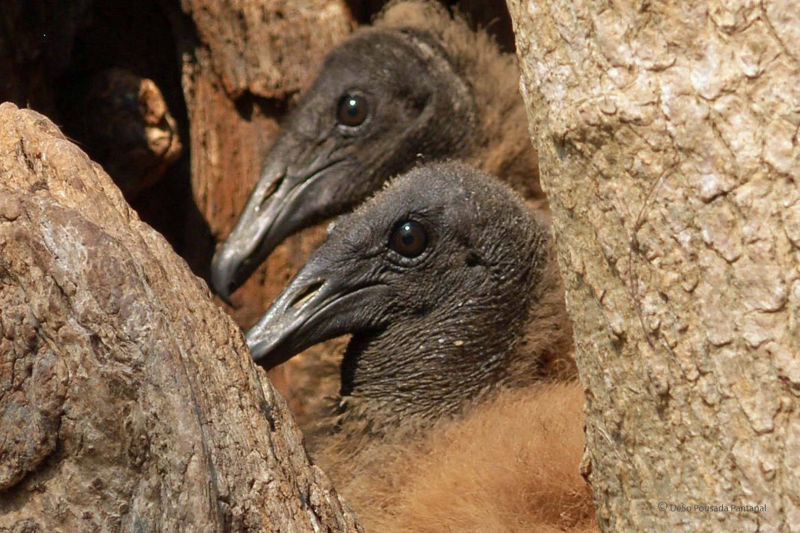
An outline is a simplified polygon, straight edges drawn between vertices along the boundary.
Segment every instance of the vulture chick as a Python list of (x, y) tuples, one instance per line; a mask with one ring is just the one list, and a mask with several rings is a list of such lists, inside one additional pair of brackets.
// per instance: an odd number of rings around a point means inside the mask
[(310, 346), (347, 333), (353, 334), (341, 364), (341, 425), (362, 424), (370, 431), (378, 432), (414, 421), (438, 420), (458, 413), (468, 404), (479, 400), (499, 387), (527, 385), (571, 369), (571, 329), (565, 312), (561, 287), (546, 229), (537, 222), (524, 202), (506, 186), (475, 169), (461, 164), (439, 163), (419, 167), (403, 175), (369, 201), (333, 224), (325, 241), (246, 336), (255, 361), (269, 368), (277, 365)]
[(246, 337), (256, 362), (265, 366), (277, 365), (309, 346), (344, 333), (353, 333), (341, 366), (341, 393), (331, 415), (311, 436), (310, 449), (368, 526), (377, 531), (486, 531), (548, 530), (592, 528), (592, 496), (578, 473), (582, 450), (582, 393), (577, 383), (544, 384), (543, 376), (572, 376), (570, 330), (546, 232), (516, 192), (479, 171), (461, 164), (439, 163), (421, 166), (400, 177), (352, 213), (336, 220), (323, 243)]
[(518, 72), (514, 55), (502, 54), (485, 31), (473, 32), (460, 17), (453, 18), (438, 4), (422, 0), (395, 2), (383, 11), (373, 27), (359, 30), (333, 50), (324, 60), (316, 79), (288, 120), (265, 159), (259, 179), (232, 232), (219, 247), (212, 262), (211, 279), (215, 291), (226, 300), (286, 237), (323, 219), (349, 211), (389, 179), (423, 161), (453, 158), (463, 159), (507, 181), (529, 198), (541, 197), (538, 181), (537, 157), (529, 141), (526, 115), (518, 90)]

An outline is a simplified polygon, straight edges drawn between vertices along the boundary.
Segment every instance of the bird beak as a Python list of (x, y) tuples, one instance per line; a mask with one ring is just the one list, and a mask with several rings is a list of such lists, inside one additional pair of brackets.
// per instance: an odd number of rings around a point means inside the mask
[(303, 350), (317, 343), (370, 326), (375, 321), (367, 310), (367, 302), (374, 298), (381, 298), (381, 293), (386, 290), (386, 285), (363, 281), (357, 284), (351, 283), (352, 278), (365, 280), (366, 276), (355, 276), (341, 273), (341, 264), (337, 270), (328, 266), (332, 264), (324, 258), (319, 249), (279, 296), (256, 325), (248, 331), (246, 338), (255, 362), (268, 369), (284, 362)]
[[(285, 238), (325, 217), (328, 198), (332, 192), (327, 191), (330, 179), (341, 173), (337, 167), (339, 160), (330, 160), (331, 148), (316, 146), (314, 152), (305, 158), (300, 148), (301, 144), (288, 131), (280, 137), (267, 156), (259, 179), (230, 235), (219, 246), (212, 261), (211, 270), (211, 283), (216, 293), (228, 303), (231, 293), (241, 286), (256, 269)], [(303, 159), (308, 159), (308, 164), (302, 164)]]

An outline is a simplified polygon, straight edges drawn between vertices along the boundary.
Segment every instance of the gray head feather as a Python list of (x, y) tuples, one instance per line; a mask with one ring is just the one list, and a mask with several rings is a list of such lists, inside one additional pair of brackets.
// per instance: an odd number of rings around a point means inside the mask
[(377, 430), (382, 425), (395, 425), (413, 418), (433, 419), (452, 414), (497, 386), (526, 384), (541, 379), (544, 367), (568, 344), (560, 287), (550, 264), (551, 253), (546, 230), (538, 224), (520, 197), (503, 184), (479, 171), (461, 164), (443, 163), (421, 166), (400, 177), (351, 214), (339, 219), (324, 242), (247, 336), (255, 360), (272, 367), (313, 344), (347, 333), (353, 334), (342, 364), (342, 406), (345, 418), (356, 419)]

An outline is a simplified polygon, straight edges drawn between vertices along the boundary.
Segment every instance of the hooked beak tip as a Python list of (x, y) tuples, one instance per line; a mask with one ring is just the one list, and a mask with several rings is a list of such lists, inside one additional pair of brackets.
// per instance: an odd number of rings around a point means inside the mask
[(246, 337), (246, 343), (251, 353), (251, 356), (254, 362), (258, 363), (263, 357), (263, 351), (258, 349), (258, 343), (252, 341), (248, 334)]
[(289, 357), (283, 357), (281, 353), (276, 353), (274, 344), (267, 341), (257, 339), (258, 335), (254, 336), (250, 331), (246, 336), (246, 342), (252, 358), (253, 362), (267, 370), (269, 370), (285, 361)]
[(230, 307), (234, 307), (229, 294), (225, 294), (221, 293), (220, 292), (215, 290), (216, 295), (227, 305)]
[(239, 266), (239, 262), (227, 252), (225, 247), (221, 247), (215, 254), (212, 260), (211, 269), (211, 285), (214, 292), (228, 305), (232, 306), (230, 297), (233, 291), (237, 288), (234, 279)]
[(315, 277), (311, 280), (305, 280), (300, 274), (300, 279), (296, 278), (281, 294), (256, 324), (247, 331), (245, 338), (252, 357), (253, 361), (268, 370), (281, 364), (306, 347), (305, 341), (309, 335), (303, 333), (306, 323), (319, 307), (315, 301), (325, 285), (323, 280)]

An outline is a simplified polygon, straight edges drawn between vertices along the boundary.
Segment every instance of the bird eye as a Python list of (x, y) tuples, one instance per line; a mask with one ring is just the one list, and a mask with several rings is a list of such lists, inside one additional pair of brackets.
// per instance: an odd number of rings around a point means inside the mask
[(401, 255), (408, 258), (413, 258), (418, 256), (425, 250), (427, 243), (427, 235), (422, 225), (414, 221), (406, 221), (399, 224), (392, 233), (389, 243), (390, 248)]
[(338, 104), (337, 117), (338, 122), (346, 126), (355, 127), (361, 125), (367, 117), (368, 111), (368, 106), (365, 98), (357, 95), (345, 95)]

